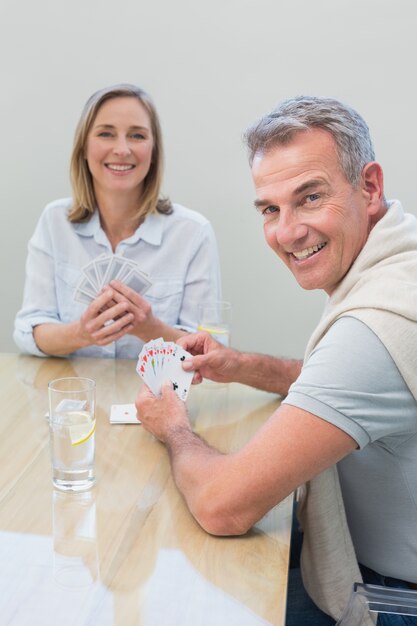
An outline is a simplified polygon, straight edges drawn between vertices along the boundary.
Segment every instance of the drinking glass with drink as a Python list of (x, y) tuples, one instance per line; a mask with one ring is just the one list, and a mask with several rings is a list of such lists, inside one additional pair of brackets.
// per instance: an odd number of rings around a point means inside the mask
[(231, 303), (226, 301), (215, 301), (208, 303), (203, 303), (199, 304), (198, 317), (198, 330), (209, 332), (215, 340), (227, 347), (230, 346), (231, 319), (232, 307)]
[(52, 479), (55, 487), (64, 491), (82, 491), (91, 487), (95, 481), (94, 467), (95, 449), (95, 381), (87, 378), (79, 377), (67, 377), (50, 381), (48, 385), (50, 445), (52, 469)]

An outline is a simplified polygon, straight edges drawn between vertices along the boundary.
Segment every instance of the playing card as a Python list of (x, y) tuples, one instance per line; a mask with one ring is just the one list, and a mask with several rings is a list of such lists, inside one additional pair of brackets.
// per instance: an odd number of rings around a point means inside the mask
[(167, 372), (167, 376), (172, 382), (177, 395), (184, 401), (186, 400), (193, 376), (194, 372), (187, 372), (182, 368), (182, 364), (185, 359), (191, 357), (191, 354), (186, 351), (179, 346), (177, 348), (169, 360), (166, 368)]
[(87, 295), (89, 295), (93, 297), (94, 298), (96, 294), (96, 289), (94, 285), (89, 278), (89, 277), (84, 274), (82, 274), (80, 279), (76, 287), (76, 291), (80, 291)]
[(125, 263), (121, 268), (118, 274), (115, 279), (121, 282), (124, 282), (124, 280), (129, 273), (130, 273), (133, 268), (137, 268), (137, 265), (129, 259), (125, 259)]
[(160, 370), (156, 346), (160, 346), (161, 342), (163, 342), (162, 337), (156, 340), (152, 340), (143, 346), (142, 350), (139, 356), (137, 367), (137, 371), (147, 385), (155, 395), (159, 395), (161, 383), (159, 379)]
[(82, 304), (86, 304), (87, 305), (91, 303), (94, 299), (95, 298), (79, 290), (76, 290), (74, 294), (74, 300)]
[(141, 272), (134, 268), (126, 276), (123, 281), (127, 286), (131, 288), (138, 293), (144, 294), (152, 284), (150, 280)]
[(137, 424), (141, 422), (137, 418), (136, 408), (134, 404), (116, 404), (111, 406), (110, 417), (110, 422), (114, 424)]
[(94, 261), (92, 261), (85, 266), (84, 266), (83, 270), (83, 274), (88, 278), (90, 283), (93, 287), (95, 292), (99, 291), (100, 287), (99, 278), (98, 278), (95, 266)]
[(155, 396), (160, 397), (162, 383), (167, 379), (171, 380), (174, 389), (181, 400), (185, 401), (187, 397), (193, 376), (193, 372), (185, 372), (182, 367), (182, 362), (191, 355), (173, 342), (164, 342), (161, 337), (144, 345), (138, 359), (136, 370)]
[(74, 292), (74, 299), (78, 302), (88, 305), (100, 294), (101, 289), (115, 279), (122, 282), (137, 292), (143, 294), (152, 284), (147, 275), (139, 269), (135, 262), (120, 255), (107, 255), (103, 254), (91, 261), (83, 267), (81, 276)]
[(108, 284), (117, 277), (120, 271), (126, 263), (126, 259), (115, 254), (111, 259), (109, 263), (105, 274), (103, 280), (102, 286)]
[(111, 256), (102, 255), (95, 259), (94, 262), (96, 273), (98, 278), (99, 288), (100, 290), (104, 284), (104, 279), (106, 275), (107, 269), (111, 260)]

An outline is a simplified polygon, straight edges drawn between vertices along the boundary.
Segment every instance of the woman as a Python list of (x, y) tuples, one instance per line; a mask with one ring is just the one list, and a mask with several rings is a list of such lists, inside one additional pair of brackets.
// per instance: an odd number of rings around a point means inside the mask
[[(163, 155), (160, 125), (155, 108), (148, 94), (136, 86), (122, 84), (99, 90), (87, 101), (76, 131), (71, 163), (73, 198), (55, 201), (46, 207), (29, 244), (23, 305), (15, 320), (14, 341), (23, 352), (41, 356), (73, 355), (136, 358), (144, 342), (161, 336), (166, 340), (174, 340), (197, 325), (198, 302), (220, 299), (220, 275), (216, 243), (212, 227), (203, 216), (160, 197)], [(111, 280), (88, 305), (74, 301), (74, 293), (85, 266), (98, 256), (115, 254), (128, 259), (147, 275), (151, 284), (144, 297), (118, 280)]]

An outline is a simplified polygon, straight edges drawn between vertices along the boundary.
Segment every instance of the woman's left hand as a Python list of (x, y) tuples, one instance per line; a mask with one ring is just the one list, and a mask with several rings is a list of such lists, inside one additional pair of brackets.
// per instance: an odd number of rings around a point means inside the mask
[(109, 284), (114, 292), (113, 298), (117, 303), (126, 301), (129, 305), (127, 311), (134, 315), (130, 323), (133, 327), (129, 334), (135, 335), (143, 341), (147, 341), (156, 337), (160, 331), (160, 320), (153, 315), (152, 307), (147, 300), (135, 291), (120, 281), (114, 280)]

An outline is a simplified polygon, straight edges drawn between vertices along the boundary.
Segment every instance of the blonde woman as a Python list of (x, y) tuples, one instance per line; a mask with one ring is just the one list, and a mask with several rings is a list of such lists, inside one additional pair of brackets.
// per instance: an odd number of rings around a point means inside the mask
[[(76, 130), (71, 162), (72, 198), (57, 200), (46, 207), (29, 243), (23, 304), (16, 317), (14, 339), (21, 351), (40, 356), (60, 356), (73, 355), (136, 358), (144, 342), (161, 336), (166, 340), (175, 340), (187, 331), (196, 328), (197, 302), (220, 299), (220, 274), (216, 242), (212, 226), (202, 215), (160, 197), (163, 161), (161, 130), (155, 106), (147, 93), (137, 86), (120, 84), (95, 92), (86, 103)], [(119, 281), (110, 281), (89, 305), (74, 301), (74, 292), (85, 264), (103, 255), (117, 254), (136, 263), (140, 270), (147, 274), (152, 284), (144, 296)]]

